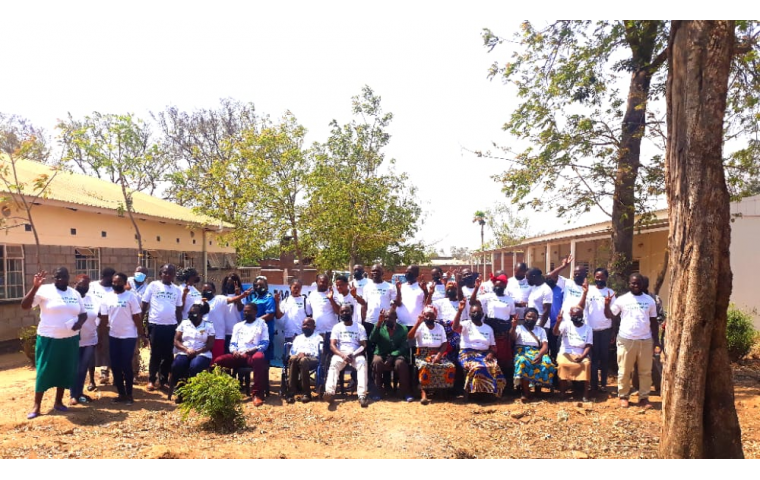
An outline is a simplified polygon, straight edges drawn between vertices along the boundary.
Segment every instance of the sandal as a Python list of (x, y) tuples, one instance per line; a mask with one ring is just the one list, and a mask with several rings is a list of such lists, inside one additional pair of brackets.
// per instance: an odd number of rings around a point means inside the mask
[(40, 416), (40, 413), (38, 412), (30, 412), (29, 414), (28, 412), (27, 419), (30, 420), (31, 420)]
[(427, 405), (431, 403), (429, 399), (427, 398), (423, 398), (425, 399), (421, 399), (420, 403), (423, 405)]
[(94, 384), (90, 384), (86, 387), (87, 391), (95, 391), (97, 388), (98, 387)]
[(62, 412), (66, 412), (70, 409), (64, 405), (54, 405), (53, 409)]

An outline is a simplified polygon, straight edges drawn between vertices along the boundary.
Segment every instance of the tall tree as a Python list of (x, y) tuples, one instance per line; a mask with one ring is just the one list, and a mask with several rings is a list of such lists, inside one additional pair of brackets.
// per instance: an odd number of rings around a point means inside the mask
[(154, 193), (169, 165), (159, 146), (153, 141), (150, 126), (140, 119), (131, 114), (119, 115), (94, 112), (92, 116), (87, 116), (81, 120), (76, 120), (69, 114), (68, 120), (60, 122), (58, 126), (65, 148), (64, 159), (86, 174), (110, 181), (120, 186), (124, 203), (120, 206), (120, 210), (126, 213), (134, 228), (138, 247), (138, 263), (144, 264), (142, 236), (135, 217), (134, 204), (134, 192)]
[(723, 163), (723, 135), (731, 61), (736, 48), (733, 21), (673, 21), (669, 42), (667, 97), (668, 138), (665, 171), (669, 215), (670, 295), (666, 349), (667, 357), (663, 374), (663, 425), (659, 454), (667, 458), (742, 458), (741, 432), (734, 404), (734, 393), (726, 339), (727, 311), (732, 285), (730, 262), (730, 208)]
[[(16, 220), (16, 224), (5, 228), (13, 228), (23, 225), (17, 221), (26, 222), (30, 225), (35, 241), (36, 250), (35, 255), (38, 270), (41, 270), (40, 249), (39, 236), (32, 212), (39, 198), (45, 196), (48, 192), (48, 188), (62, 167), (59, 160), (52, 165), (52, 174), (43, 174), (28, 182), (20, 177), (18, 168), (19, 162), (28, 161), (33, 161), (49, 165), (52, 159), (52, 151), (42, 130), (34, 126), (26, 119), (12, 115), (5, 115), (0, 113), (0, 154), (4, 154), (5, 158), (0, 158), (0, 180), (9, 197), (4, 198), (1, 221), (10, 220)], [(19, 217), (14, 216), (10, 206), (21, 212), (23, 216)]]
[(503, 248), (515, 245), (519, 243), (529, 235), (529, 223), (527, 218), (522, 217), (515, 213), (509, 204), (498, 202), (485, 211), (485, 217), (489, 219), (488, 225), (494, 237), (493, 241), (486, 242), (487, 248)]
[(361, 95), (352, 98), (354, 120), (342, 126), (335, 119), (331, 123), (331, 132), (327, 142), (319, 147), (314, 171), (311, 175), (307, 214), (310, 218), (313, 238), (316, 244), (315, 263), (323, 269), (341, 269), (347, 265), (383, 261), (387, 267), (417, 262), (424, 259), (426, 248), (422, 243), (409, 241), (418, 230), (421, 210), (415, 197), (416, 189), (405, 174), (395, 173), (393, 159), (385, 163), (383, 148), (389, 143), (390, 137), (386, 130), (392, 119), (392, 113), (382, 112), (381, 98), (365, 85)]

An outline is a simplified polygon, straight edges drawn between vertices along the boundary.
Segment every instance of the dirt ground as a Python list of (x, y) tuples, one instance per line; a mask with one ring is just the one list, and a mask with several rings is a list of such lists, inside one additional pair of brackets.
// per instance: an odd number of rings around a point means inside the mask
[[(114, 386), (102, 386), (92, 394), (98, 399), (90, 405), (73, 407), (66, 414), (52, 411), (53, 390), (47, 394), (43, 403), (42, 416), (30, 421), (25, 418), (32, 405), (35, 373), (22, 354), (0, 355), (0, 458), (651, 458), (656, 457), (660, 431), (660, 397), (651, 396), (655, 410), (644, 411), (633, 405), (627, 410), (618, 409), (615, 397), (609, 397), (585, 404), (572, 401), (561, 401), (547, 392), (543, 398), (523, 406), (511, 396), (494, 403), (467, 403), (461, 398), (437, 398), (429, 406), (392, 399), (372, 403), (364, 410), (354, 396), (337, 397), (331, 408), (324, 402), (288, 405), (275, 393), (267, 399), (264, 407), (256, 408), (248, 401), (243, 405), (249, 426), (245, 430), (230, 434), (218, 434), (199, 429), (199, 418), (191, 418), (184, 422), (174, 403), (166, 400), (165, 394), (145, 391), (145, 375), (135, 389), (135, 404), (129, 407), (112, 405), (109, 401), (116, 396)], [(760, 361), (754, 360), (734, 367), (736, 402), (742, 429), (744, 451), (746, 458), (760, 458)], [(278, 392), (280, 369), (271, 368), (272, 389)]]

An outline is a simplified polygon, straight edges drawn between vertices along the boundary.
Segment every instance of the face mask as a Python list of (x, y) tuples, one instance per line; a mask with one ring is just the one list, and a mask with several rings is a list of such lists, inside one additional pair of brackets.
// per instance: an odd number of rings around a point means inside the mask
[(356, 280), (360, 280), (364, 278), (364, 272), (363, 270), (359, 270), (355, 272), (354, 273), (354, 277)]
[(254, 314), (248, 314), (250, 315), (245, 315), (244, 318), (247, 323), (252, 323), (256, 318)]
[(493, 291), (497, 296), (503, 296), (505, 291), (505, 287), (495, 287), (494, 286)]
[(457, 296), (457, 291), (455, 290), (450, 290), (446, 291), (446, 296), (451, 300), (456, 300)]
[(340, 314), (340, 320), (344, 322), (347, 322), (352, 320), (352, 314), (348, 313), (349, 314)]
[(529, 330), (533, 330), (536, 324), (536, 320), (530, 320), (532, 321), (525, 320), (524, 322), (524, 326)]
[(268, 292), (268, 288), (266, 287), (262, 286), (256, 288), (256, 292), (260, 295), (264, 295)]
[(463, 280), (464, 285), (470, 288), (474, 287), (476, 279), (474, 276), (471, 276), (464, 279)]
[(582, 285), (585, 278), (586, 277), (578, 275), (574, 277), (574, 280), (577, 285)]
[(197, 322), (199, 318), (199, 314), (197, 313), (189, 313), (188, 316), (189, 320), (190, 320), (195, 323), (196, 322)]
[(206, 299), (207, 300), (211, 300), (213, 297), (213, 293), (209, 291), (207, 291), (202, 293), (202, 298)]
[(573, 324), (577, 327), (583, 326), (584, 320), (582, 316), (575, 316), (570, 318)]
[(536, 285), (532, 277), (528, 277), (527, 282), (529, 286), (534, 286)]
[(417, 280), (417, 276), (413, 276), (413, 275), (407, 273), (405, 277), (408, 283), (413, 283)]
[(386, 320), (385, 322), (385, 326), (389, 329), (391, 329), (395, 328), (396, 322), (395, 320)]
[(76, 287), (77, 292), (79, 292), (82, 297), (83, 295), (83, 297), (87, 294), (88, 290), (89, 289), (85, 289), (82, 287)]
[(310, 337), (313, 334), (314, 330), (315, 329), (309, 328), (305, 328), (305, 327), (301, 329), (303, 333), (306, 337)]
[(125, 286), (121, 285), (117, 286), (118, 285), (113, 285), (113, 291), (117, 293), (123, 293), (125, 290)]
[(135, 281), (140, 282), (144, 282), (146, 278), (146, 274), (141, 272), (136, 272), (134, 275), (134, 277)]
[(431, 277), (434, 282), (436, 282), (436, 283), (440, 281), (441, 277), (440, 275), (432, 275)]
[(596, 282), (595, 280), (595, 286), (596, 284), (597, 288), (601, 289), (606, 287), (606, 281), (597, 280)]
[(433, 320), (425, 319), (424, 322), (427, 326), (432, 326), (436, 323), (435, 320)]
[(483, 317), (483, 313), (481, 312), (478, 313), (469, 315), (471, 316), (469, 317), (474, 321), (479, 322)]

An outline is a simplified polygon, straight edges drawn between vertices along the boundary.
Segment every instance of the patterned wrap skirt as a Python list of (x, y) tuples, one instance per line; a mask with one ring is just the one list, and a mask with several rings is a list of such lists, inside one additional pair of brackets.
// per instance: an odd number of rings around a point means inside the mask
[(453, 388), (455, 377), (455, 365), (445, 356), (443, 356), (440, 363), (432, 363), (434, 357), (438, 352), (439, 348), (418, 347), (416, 352), (415, 363), (419, 373), (419, 382), (420, 388), (427, 390)]
[(506, 385), (506, 380), (496, 361), (486, 361), (487, 351), (483, 351), (465, 348), (461, 350), (459, 354), (459, 362), (465, 373), (465, 379), (464, 390), (470, 393), (491, 393), (500, 397)]
[(536, 347), (530, 346), (517, 345), (515, 350), (514, 369), (514, 379), (526, 379), (536, 384), (551, 387), (554, 378), (557, 372), (556, 366), (553, 364), (549, 355), (544, 355), (539, 363), (533, 365), (532, 360), (537, 358), (540, 350)]
[(453, 322), (451, 321), (439, 320), (438, 322), (443, 326), (446, 334), (449, 347), (446, 353), (446, 356), (452, 364), (458, 361), (460, 340), (460, 334), (453, 331), (452, 326)]

